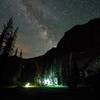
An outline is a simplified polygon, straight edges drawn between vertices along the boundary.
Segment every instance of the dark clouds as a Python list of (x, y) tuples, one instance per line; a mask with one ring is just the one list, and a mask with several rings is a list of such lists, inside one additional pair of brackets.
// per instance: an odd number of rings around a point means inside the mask
[[(19, 32), (17, 41), (16, 46), (23, 49), (24, 57), (32, 57), (37, 56), (43, 54), (49, 49), (53, 47), (54, 47), (64, 34), (64, 32), (71, 28), (73, 25), (80, 24), (84, 23), (93, 18), (100, 17), (100, 1), (98, 0), (1, 0), (0, 3), (0, 25), (1, 25), (7, 21), (10, 16), (14, 16), (15, 18), (16, 27), (17, 26), (19, 26)], [(2, 26), (0, 26), (0, 31), (2, 28)]]

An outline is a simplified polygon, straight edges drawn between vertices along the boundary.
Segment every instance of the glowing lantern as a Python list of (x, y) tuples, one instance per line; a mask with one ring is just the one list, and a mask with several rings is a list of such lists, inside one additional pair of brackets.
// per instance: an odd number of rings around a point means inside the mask
[(30, 83), (26, 83), (24, 87), (28, 88), (29, 86), (30, 88)]
[(23, 86), (26, 88), (32, 88), (37, 86), (31, 85), (31, 83), (27, 83)]

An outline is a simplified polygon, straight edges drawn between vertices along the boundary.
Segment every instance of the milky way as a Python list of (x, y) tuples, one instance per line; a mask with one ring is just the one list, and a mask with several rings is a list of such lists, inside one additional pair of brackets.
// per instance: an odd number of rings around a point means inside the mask
[(15, 26), (19, 26), (18, 37), (16, 41), (16, 47), (23, 50), (23, 56), (26, 57), (33, 57), (38, 56), (43, 54), (48, 50), (53, 47), (57, 47), (56, 46), (58, 42), (63, 36), (65, 31), (69, 30), (72, 27), (77, 24), (82, 24), (86, 22), (91, 19), (95, 18), (100, 17), (100, 1), (98, 0), (1, 0), (0, 3), (0, 31), (2, 31), (2, 25), (10, 18), (8, 17), (14, 16), (14, 18)]

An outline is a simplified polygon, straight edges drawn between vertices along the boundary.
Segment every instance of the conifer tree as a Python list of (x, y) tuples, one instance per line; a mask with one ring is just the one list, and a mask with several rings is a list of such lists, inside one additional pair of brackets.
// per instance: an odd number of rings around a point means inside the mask
[(7, 25), (4, 25), (4, 28), (2, 33), (0, 37), (0, 55), (9, 56), (13, 55), (14, 51), (14, 43), (15, 45), (16, 34), (18, 29), (17, 27), (15, 31), (14, 32), (13, 25), (13, 18), (11, 17), (8, 22)]

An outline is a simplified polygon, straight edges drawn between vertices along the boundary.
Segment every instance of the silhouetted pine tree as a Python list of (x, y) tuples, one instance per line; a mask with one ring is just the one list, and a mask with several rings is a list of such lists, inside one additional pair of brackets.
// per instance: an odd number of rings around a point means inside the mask
[(14, 57), (15, 56), (17, 56), (18, 52), (18, 47), (15, 51)]
[(3, 32), (1, 33), (0, 38), (0, 78), (1, 82), (0, 84), (8, 84), (12, 82), (12, 77), (13, 79), (14, 73), (15, 73), (17, 68), (19, 67), (19, 62), (21, 61), (17, 61), (19, 60), (13, 57), (12, 58), (8, 56), (13, 56), (14, 54), (14, 46), (16, 38), (16, 34), (18, 29), (17, 27), (14, 31), (13, 24), (13, 18), (10, 18), (7, 24), (5, 25), (4, 26)]
[(10, 18), (7, 24), (8, 25), (4, 25), (4, 28), (2, 33), (0, 37), (0, 55), (9, 56), (11, 56), (12, 55), (14, 51), (14, 47), (16, 36), (16, 34), (18, 29), (17, 27), (15, 31), (14, 32), (13, 25), (13, 18)]
[(19, 55), (20, 58), (22, 58), (22, 48)]

